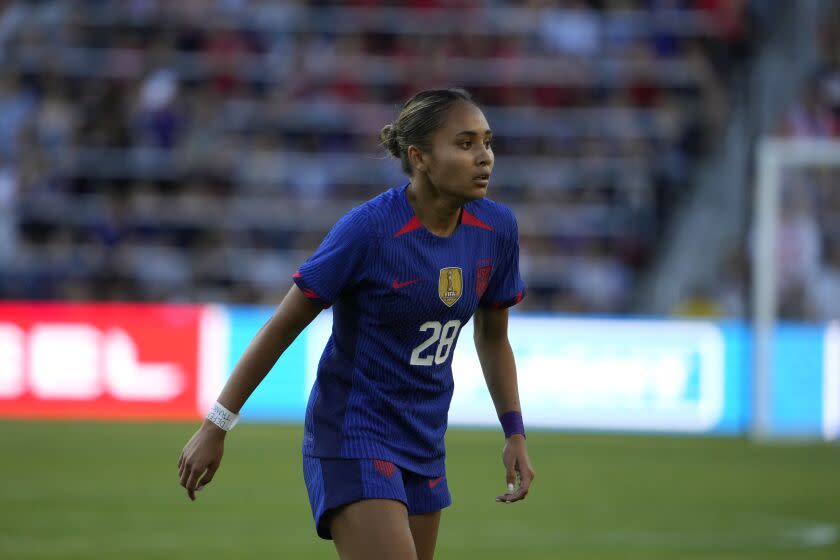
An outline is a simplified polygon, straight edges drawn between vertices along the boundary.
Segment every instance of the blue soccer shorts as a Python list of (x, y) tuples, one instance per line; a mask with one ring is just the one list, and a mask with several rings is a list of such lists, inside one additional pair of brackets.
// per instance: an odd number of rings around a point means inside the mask
[(325, 459), (303, 456), (304, 476), (318, 536), (324, 539), (331, 539), (328, 514), (337, 508), (365, 499), (391, 499), (405, 503), (409, 515), (432, 513), (451, 505), (451, 498), (445, 476), (431, 478), (402, 469), (389, 461), (365, 459)]

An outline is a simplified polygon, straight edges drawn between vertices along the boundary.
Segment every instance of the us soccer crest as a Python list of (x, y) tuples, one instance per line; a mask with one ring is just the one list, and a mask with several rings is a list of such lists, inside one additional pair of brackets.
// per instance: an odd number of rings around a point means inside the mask
[(463, 291), (463, 278), (461, 268), (457, 267), (448, 267), (440, 270), (439, 283), (439, 296), (445, 305), (452, 307), (460, 298)]

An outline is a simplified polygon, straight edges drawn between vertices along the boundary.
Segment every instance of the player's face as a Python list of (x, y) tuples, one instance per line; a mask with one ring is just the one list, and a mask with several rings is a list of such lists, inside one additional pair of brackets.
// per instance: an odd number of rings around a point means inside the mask
[(443, 126), (433, 132), (431, 139), (431, 153), (426, 154), (426, 173), (431, 183), (444, 194), (465, 200), (482, 199), (486, 194), (494, 162), (494, 156), (491, 146), (492, 134), (487, 121), (481, 110), (471, 103), (462, 101), (453, 105), (448, 112)]

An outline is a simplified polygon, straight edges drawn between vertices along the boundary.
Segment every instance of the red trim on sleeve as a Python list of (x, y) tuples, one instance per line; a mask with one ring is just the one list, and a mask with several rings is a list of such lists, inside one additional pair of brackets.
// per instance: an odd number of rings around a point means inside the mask
[(396, 232), (393, 237), (395, 238), (420, 228), (423, 227), (422, 223), (415, 214), (398, 232)]
[(311, 289), (307, 288), (303, 288), (302, 291), (305, 296), (310, 299), (314, 299), (323, 300), (318, 293)]
[(299, 271), (293, 274), (293, 277), (298, 287), (304, 295), (306, 297), (324, 308), (330, 307), (330, 304), (325, 301), (316, 291), (304, 285), (304, 281)]
[(493, 231), (493, 228), (489, 226), (468, 212), (465, 207), (461, 214), (461, 223), (469, 226), (473, 226), (488, 230), (489, 231)]

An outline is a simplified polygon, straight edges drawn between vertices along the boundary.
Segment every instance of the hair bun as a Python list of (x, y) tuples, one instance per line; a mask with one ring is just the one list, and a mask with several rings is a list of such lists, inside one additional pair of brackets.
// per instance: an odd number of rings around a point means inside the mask
[(392, 156), (398, 159), (401, 157), (401, 150), (398, 138), (398, 132), (396, 126), (392, 124), (387, 124), (382, 129), (380, 133), (380, 140), (382, 144)]

